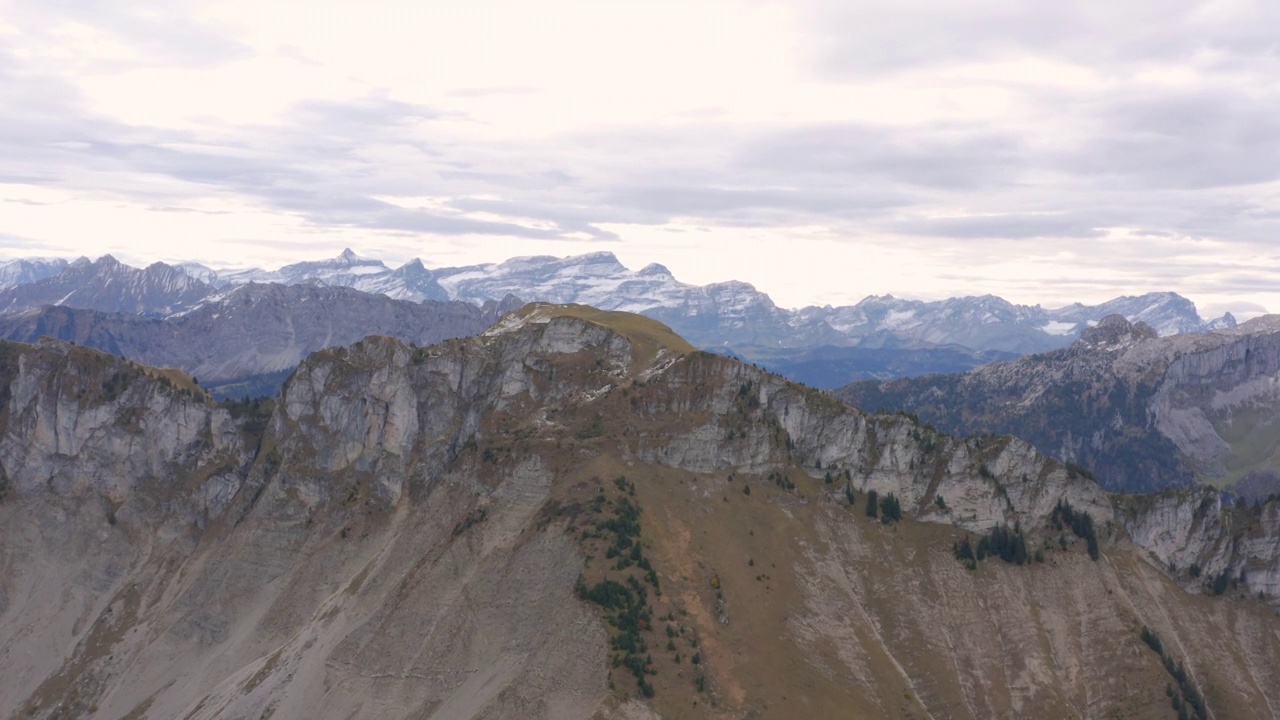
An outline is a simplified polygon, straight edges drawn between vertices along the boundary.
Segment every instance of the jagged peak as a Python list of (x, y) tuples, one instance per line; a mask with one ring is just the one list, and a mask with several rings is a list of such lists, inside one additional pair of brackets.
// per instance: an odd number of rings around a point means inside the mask
[(1218, 318), (1209, 321), (1208, 326), (1210, 330), (1228, 329), (1236, 327), (1239, 323), (1232, 313), (1226, 312)]
[(671, 271), (664, 265), (657, 263), (650, 263), (640, 270), (638, 275), (643, 276), (662, 276), (673, 277)]
[(1103, 317), (1096, 325), (1083, 331), (1077, 344), (1094, 347), (1118, 345), (1127, 341), (1138, 341), (1156, 339), (1158, 335), (1154, 328), (1142, 321), (1132, 322), (1119, 313)]

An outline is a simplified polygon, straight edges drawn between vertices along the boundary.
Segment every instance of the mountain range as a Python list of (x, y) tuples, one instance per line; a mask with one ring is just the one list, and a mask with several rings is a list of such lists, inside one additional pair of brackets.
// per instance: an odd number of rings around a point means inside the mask
[[(929, 302), (873, 295), (852, 306), (784, 309), (749, 283), (734, 281), (698, 286), (679, 282), (666, 267), (653, 263), (636, 272), (628, 269), (609, 251), (564, 258), (526, 257), (495, 264), (429, 269), (418, 259), (392, 269), (380, 260), (360, 257), (348, 249), (333, 259), (296, 263), (271, 271), (256, 269), (216, 269), (193, 263), (130, 268), (107, 256), (96, 261), (78, 260), (55, 275), (11, 286), (0, 292), (0, 312), (15, 313), (50, 304), (161, 317), (186, 312), (232, 288), (249, 283), (316, 284), (346, 287), (411, 302), (452, 300), (479, 304), (512, 296), (531, 301), (584, 304), (603, 309), (641, 313), (664, 322), (699, 347), (729, 352), (769, 367), (798, 366), (799, 355), (823, 350), (807, 357), (813, 372), (796, 378), (834, 387), (835, 367), (848, 367), (855, 373), (839, 379), (891, 376), (902, 360), (880, 351), (919, 350), (912, 367), (925, 370), (954, 369), (958, 361), (972, 367), (994, 358), (1064, 347), (1104, 316), (1117, 313), (1152, 326), (1161, 336), (1235, 325), (1230, 314), (1214, 320), (1202, 319), (1191, 301), (1171, 292), (1121, 297), (1096, 306), (1077, 304), (1055, 309), (1013, 304), (992, 295)], [(0, 279), (35, 277), (26, 270), (30, 261), (13, 261), (0, 267)], [(928, 362), (927, 354), (941, 347), (936, 368)], [(811, 365), (815, 358), (831, 358), (828, 364)]]
[(371, 333), (395, 336), (408, 343), (428, 345), (450, 338), (474, 335), (493, 323), (503, 313), (521, 306), (514, 298), (477, 306), (469, 303), (432, 301), (412, 302), (390, 299), (344, 287), (252, 283), (228, 289), (186, 312), (162, 318), (126, 313), (47, 305), (16, 314), (0, 315), (0, 339), (32, 343), (45, 336), (90, 346), (144, 364), (178, 368), (200, 380), (217, 397), (273, 396), (289, 373), (309, 354), (327, 347), (347, 345)]
[(836, 397), (869, 411), (906, 412), (946, 432), (1016, 434), (1053, 456), (1091, 468), (1104, 486), (1117, 491), (1146, 491), (1198, 481), (1229, 487), (1250, 498), (1280, 491), (1280, 316), (1262, 316), (1232, 328), (1162, 338), (1150, 327), (1115, 315), (1104, 319), (1068, 348), (995, 363), (958, 374), (853, 383), (834, 392)]
[[(0, 291), (0, 314), (14, 314), (47, 305), (66, 306), (114, 312), (124, 312), (153, 317), (162, 317), (186, 311), (206, 301), (215, 292), (213, 287), (165, 263), (156, 263), (141, 269), (121, 263), (108, 254), (95, 261), (82, 258), (68, 264), (59, 273), (31, 282), (16, 284)], [(0, 274), (4, 274), (13, 264), (25, 262), (20, 260), (0, 267)]]
[(951, 438), (902, 415), (869, 415), (739, 360), (700, 351), (652, 318), (580, 307), (533, 304), (477, 335), (421, 348), (378, 335), (309, 355), (274, 399), (216, 404), (190, 378), (56, 340), (0, 348), (0, 717), (221, 718), (563, 718), (582, 720), (775, 717), (984, 718), (999, 717), (1270, 718), (1280, 703), (1280, 501), (1237, 507), (1210, 490), (1182, 489), (1151, 495), (1110, 495), (1087, 476), (1010, 437)]

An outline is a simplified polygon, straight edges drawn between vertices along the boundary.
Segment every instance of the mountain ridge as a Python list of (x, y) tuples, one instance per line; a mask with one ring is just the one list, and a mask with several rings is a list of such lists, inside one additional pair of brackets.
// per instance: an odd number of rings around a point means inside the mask
[(910, 412), (946, 431), (962, 433), (1015, 432), (1056, 457), (1086, 465), (1112, 490), (1152, 490), (1189, 483), (1194, 478), (1234, 483), (1250, 478), (1260, 486), (1248, 494), (1255, 497), (1279, 490), (1280, 461), (1267, 450), (1274, 449), (1269, 410), (1280, 402), (1272, 386), (1280, 375), (1280, 316), (1262, 316), (1232, 328), (1160, 338), (1150, 327), (1115, 315), (1104, 319), (1068, 348), (996, 363), (959, 374), (875, 382), (855, 382), (834, 392), (835, 396), (863, 409)]
[(33, 343), (43, 335), (99, 349), (145, 364), (176, 367), (198, 378), (221, 396), (273, 395), (287, 374), (311, 353), (333, 345), (347, 345), (370, 333), (394, 334), (409, 343), (432, 344), (448, 338), (476, 334), (491, 324), (504, 312), (521, 304), (513, 298), (479, 307), (466, 303), (429, 301), (414, 303), (363, 293), (349, 288), (252, 283), (227, 290), (189, 311), (165, 318), (151, 318), (125, 313), (114, 313), (57, 306), (40, 307), (17, 315), (0, 316), (0, 338)]
[(1096, 306), (1074, 304), (1055, 309), (1013, 304), (991, 295), (933, 301), (901, 300), (890, 295), (870, 296), (851, 306), (783, 309), (751, 284), (736, 280), (699, 286), (678, 282), (666, 267), (653, 263), (638, 271), (627, 270), (612, 252), (604, 251), (569, 257), (538, 256), (518, 257), (498, 263), (430, 269), (417, 257), (393, 269), (380, 260), (358, 256), (348, 248), (335, 258), (290, 264), (271, 272), (254, 268), (218, 271), (195, 263), (177, 264), (176, 269), (219, 288), (252, 282), (292, 283), (313, 282), (345, 286), (407, 300), (460, 300), (477, 304), (511, 295), (537, 301), (580, 304), (651, 315), (671, 325), (697, 345), (729, 347), (754, 360), (766, 361), (779, 348), (804, 349), (825, 346), (874, 347), (888, 335), (907, 347), (959, 345), (975, 351), (1034, 352), (1064, 346), (1102, 317), (1116, 313), (1151, 324), (1162, 336), (1235, 324), (1230, 314), (1209, 322), (1200, 317), (1190, 300), (1169, 292), (1119, 297)]
[[(1243, 589), (1216, 597), (1153, 561), (1126, 534), (1138, 522), (1184, 560), (1209, 543), (1234, 573), (1242, 560), (1224, 523), (1200, 523), (1194, 548), (1164, 538), (1199, 497), (1172, 495), (1148, 506), (1120, 505), (1091, 481), (1013, 438), (947, 438), (903, 416), (870, 416), (742, 362), (692, 349), (652, 319), (581, 308), (529, 305), (478, 336), (418, 348), (379, 335), (312, 354), (300, 364), (274, 403), (215, 404), (194, 385), (67, 342), (0, 346), (0, 462), (9, 491), (0, 504), (0, 647), (0, 715), (173, 717), (594, 718), (601, 720), (762, 716), (799, 709), (813, 717), (1167, 716), (1170, 661), (1180, 668), (1179, 697), (1200, 697), (1216, 717), (1262, 717), (1279, 705), (1280, 648), (1262, 641), (1280, 631), (1274, 610), (1251, 596), (1275, 585), (1280, 556), (1251, 557)], [(1011, 521), (1047, 556), (1018, 566), (989, 558), (969, 571), (953, 554), (953, 545)], [(1102, 559), (1092, 560), (1079, 539), (1058, 538), (1051, 519), (1064, 502), (1096, 519)], [(869, 518), (863, 509), (873, 490), (902, 500), (902, 520)], [(1251, 516), (1259, 550), (1280, 533), (1275, 504)], [(1154, 631), (1169, 648), (1156, 655), (1145, 638)]]

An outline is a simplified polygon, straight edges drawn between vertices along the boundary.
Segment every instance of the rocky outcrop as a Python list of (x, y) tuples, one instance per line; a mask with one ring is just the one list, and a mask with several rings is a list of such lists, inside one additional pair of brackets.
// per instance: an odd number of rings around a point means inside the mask
[(1275, 601), (1280, 598), (1280, 500), (1254, 504), (1225, 504), (1221, 493), (1206, 488), (1193, 491), (1168, 492), (1154, 495), (1117, 497), (1120, 523), (1134, 543), (1145, 550), (1172, 575), (1193, 591), (1217, 594), (1228, 592), (1258, 595)]
[(1262, 478), (1276, 476), (1280, 463), (1276, 450), (1280, 427), (1271, 421), (1280, 402), (1280, 321), (1269, 315), (1230, 329), (1158, 339), (1150, 328), (1113, 316), (1088, 332), (1071, 348), (978, 368), (965, 374), (848, 385), (834, 395), (863, 409), (911, 412), (947, 432), (963, 434), (985, 432), (1016, 434), (1056, 457), (1090, 467), (1107, 489), (1144, 492), (1188, 484), (1192, 479), (1234, 484), (1250, 476), (1255, 480), (1252, 498), (1280, 489), (1280, 482), (1257, 482)]
[(635, 453), (641, 460), (672, 465), (696, 473), (736, 471), (765, 475), (795, 462), (814, 478), (834, 481), (856, 492), (892, 493), (920, 513), (920, 518), (984, 531), (998, 524), (1048, 516), (1060, 499), (1093, 513), (1099, 521), (1111, 520), (1111, 504), (1098, 484), (1071, 472), (1022, 441), (1010, 437), (957, 440), (920, 426), (905, 416), (872, 416), (850, 411), (821, 394), (755, 368), (714, 356), (699, 356), (676, 365), (651, 381), (642, 397), (680, 398), (682, 388), (697, 387), (700, 402), (661, 407), (661, 412), (707, 418), (710, 422), (675, 434), (644, 438)]
[[(220, 516), (236, 489), (249, 451), (228, 412), (213, 405), (207, 396), (182, 373), (158, 371), (126, 362), (91, 349), (54, 341), (43, 341), (33, 346), (5, 344), (5, 413), (0, 441), (0, 469), (7, 481), (7, 494), (18, 497), (47, 496), (76, 500), (98, 497), (111, 508), (116, 519), (122, 512), (144, 512), (131, 502), (140, 491), (160, 492), (174, 502), (165, 512), (181, 511), (169, 521), (205, 523)], [(185, 481), (200, 476), (200, 486), (182, 487)]]

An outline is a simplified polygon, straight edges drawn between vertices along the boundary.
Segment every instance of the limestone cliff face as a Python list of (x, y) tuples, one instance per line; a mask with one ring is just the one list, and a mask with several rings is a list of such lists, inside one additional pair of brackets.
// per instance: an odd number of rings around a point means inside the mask
[(981, 367), (964, 374), (890, 381), (886, 383), (853, 383), (835, 394), (858, 407), (912, 412), (950, 433), (992, 432), (1017, 434), (1053, 456), (1092, 468), (1105, 488), (1120, 491), (1147, 491), (1186, 485), (1193, 479), (1233, 485), (1238, 492), (1257, 499), (1280, 489), (1280, 425), (1273, 420), (1280, 405), (1280, 318), (1268, 315), (1229, 329), (1162, 338), (1117, 316), (1091, 330), (1070, 348)]
[[(1209, 697), (1217, 717), (1265, 717), (1279, 702), (1280, 659), (1280, 623), (1267, 605), (1237, 596), (1210, 598), (1182, 591), (1164, 573), (1169, 563), (1200, 562), (1206, 575), (1247, 563), (1249, 591), (1274, 595), (1275, 508), (1227, 549), (1243, 521), (1206, 506), (1186, 530), (1183, 501), (1119, 504), (1086, 478), (1010, 438), (952, 439), (903, 416), (869, 416), (754, 367), (697, 351), (652, 321), (582, 308), (535, 306), (509, 316), (483, 335), (419, 349), (381, 336), (310, 356), (287, 382), (269, 418), (215, 405), (184, 379), (66, 344), (0, 345), (0, 446), (7, 487), (0, 515), (0, 717), (664, 718), (769, 716), (779, 708), (803, 707), (811, 717), (1105, 717), (1167, 706), (1165, 670), (1137, 637), (1142, 624), (1158, 630)], [(656, 696), (639, 700), (613, 624), (581, 595), (584, 584), (628, 566), (593, 543), (613, 525), (597, 512), (623, 500), (640, 508), (635, 553), (652, 562), (652, 591), (636, 632), (647, 644)], [(958, 526), (972, 532), (1018, 521), (1039, 543), (1059, 499), (1091, 514), (1102, 530), (1104, 559), (1046, 545), (1046, 562), (1021, 568), (990, 561), (969, 572), (951, 556)], [(872, 489), (901, 498), (908, 520), (894, 526), (871, 520), (849, 499)]]
[[(981, 530), (1027, 518), (1046, 518), (1060, 499), (1091, 513), (1102, 523), (1112, 519), (1111, 503), (1097, 484), (1076, 475), (1022, 441), (1007, 437), (958, 440), (938, 433), (903, 416), (872, 416), (846, 408), (828, 397), (752, 367), (714, 356), (698, 356), (670, 368), (652, 382), (658, 386), (651, 392), (661, 398), (681, 398), (678, 404), (648, 409), (656, 418), (670, 412), (708, 419), (705, 424), (676, 434), (661, 434), (639, 447), (637, 454), (642, 460), (667, 464), (695, 472), (736, 471), (763, 474), (795, 461), (815, 478), (830, 478), (858, 492), (893, 493), (927, 520)], [(682, 398), (681, 389), (697, 389)]]
[(1266, 433), (1271, 423), (1250, 418), (1250, 410), (1272, 410), (1280, 401), (1280, 325), (1270, 318), (1268, 322), (1246, 324), (1254, 332), (1245, 333), (1224, 331), (1228, 341), (1182, 354), (1172, 360), (1149, 404), (1149, 412), (1155, 428), (1174, 442), (1197, 473), (1206, 477), (1222, 477), (1237, 466), (1256, 464), (1259, 470), (1269, 471), (1275, 460), (1272, 456), (1250, 453), (1246, 447), (1234, 448), (1232, 442), (1251, 429), (1247, 425), (1260, 425), (1252, 434)]
[(1197, 592), (1214, 592), (1213, 582), (1221, 576), (1223, 584), (1216, 590), (1220, 594), (1227, 591), (1260, 594), (1276, 602), (1280, 597), (1280, 501), (1256, 506), (1224, 506), (1221, 494), (1207, 488), (1194, 491), (1169, 492), (1155, 495), (1117, 498), (1121, 523), (1135, 544), (1147, 551), (1188, 588)]
[[(155, 371), (92, 350), (54, 341), (44, 341), (34, 346), (8, 345), (7, 387), (2, 391), (6, 404), (0, 447), (0, 462), (11, 493), (21, 497), (39, 496), (73, 499), (97, 497), (118, 507), (143, 487), (180, 501), (186, 519), (205, 521), (218, 517), (238, 487), (247, 449), (228, 412), (218, 408), (181, 373)], [(204, 476), (199, 487), (182, 487), (181, 479), (200, 473)]]

